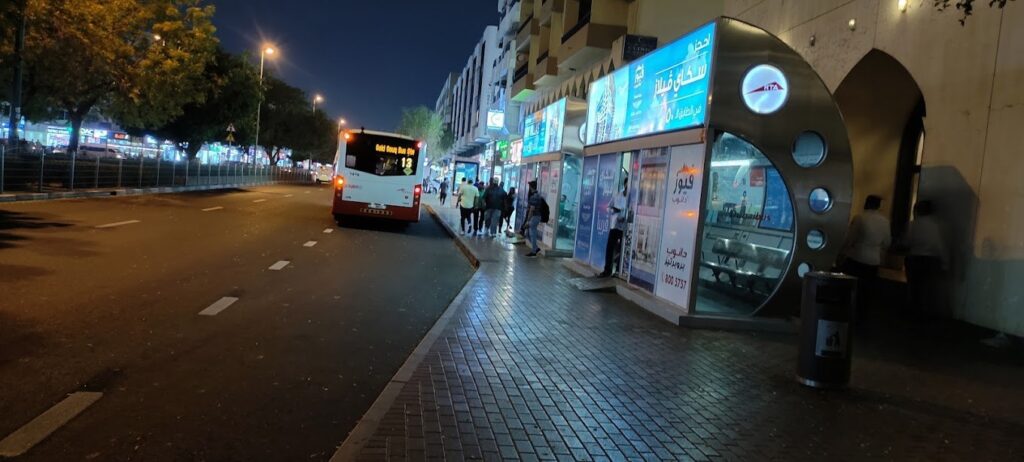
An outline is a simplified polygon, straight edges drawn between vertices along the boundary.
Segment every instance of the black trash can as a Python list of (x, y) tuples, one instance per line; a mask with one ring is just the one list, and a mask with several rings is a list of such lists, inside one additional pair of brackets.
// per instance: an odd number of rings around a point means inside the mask
[(841, 388), (847, 385), (850, 379), (853, 323), (855, 317), (857, 278), (845, 274), (815, 271), (807, 273), (804, 278), (801, 311), (801, 321), (797, 375), (797, 380), (804, 385), (816, 388)]

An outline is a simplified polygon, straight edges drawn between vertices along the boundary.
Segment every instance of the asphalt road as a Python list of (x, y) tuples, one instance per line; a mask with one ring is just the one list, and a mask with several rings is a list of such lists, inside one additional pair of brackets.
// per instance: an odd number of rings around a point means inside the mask
[[(0, 440), (77, 391), (102, 392), (101, 398), (17, 460), (327, 460), (470, 276), (472, 269), (425, 210), (421, 222), (403, 230), (367, 226), (336, 228), (329, 213), (329, 187), (267, 186), (248, 190), (7, 204), (0, 206)], [(238, 300), (212, 317), (198, 314), (226, 296)], [(289, 263), (279, 271), (269, 269), (280, 260)]]

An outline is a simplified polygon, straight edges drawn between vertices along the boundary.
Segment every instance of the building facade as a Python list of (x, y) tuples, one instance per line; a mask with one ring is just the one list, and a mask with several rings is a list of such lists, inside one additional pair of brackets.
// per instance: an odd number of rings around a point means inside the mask
[(497, 26), (486, 26), (481, 39), (474, 47), (472, 52), (452, 88), (452, 122), (451, 126), (455, 141), (451, 153), (456, 156), (469, 157), (479, 154), (489, 140), (487, 129), (487, 114), (491, 99), (491, 83), (493, 79), (493, 64), (499, 55)]

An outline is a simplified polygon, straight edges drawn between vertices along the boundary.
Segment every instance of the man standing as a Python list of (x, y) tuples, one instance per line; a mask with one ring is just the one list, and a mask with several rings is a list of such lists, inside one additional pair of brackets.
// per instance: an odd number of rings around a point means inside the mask
[(548, 215), (549, 211), (546, 202), (537, 189), (537, 181), (533, 180), (528, 183), (529, 187), (528, 194), (528, 208), (526, 222), (528, 226), (529, 242), (531, 246), (531, 252), (525, 255), (528, 257), (536, 257), (541, 250), (538, 244), (540, 223), (548, 221)]
[(497, 235), (498, 227), (501, 221), (506, 195), (505, 191), (499, 186), (497, 179), (492, 179), (484, 194), (485, 208), (485, 221), (489, 236), (493, 237)]
[(869, 195), (866, 200), (864, 207), (864, 213), (857, 215), (851, 222), (847, 239), (843, 252), (845, 259), (841, 266), (842, 271), (858, 278), (858, 316), (864, 318), (864, 308), (871, 305), (867, 299), (874, 289), (883, 253), (891, 246), (891, 229), (889, 220), (879, 212), (882, 202), (881, 196)]
[(910, 308), (923, 314), (930, 310), (934, 312), (941, 309), (941, 306), (936, 306), (941, 298), (936, 294), (941, 293), (939, 285), (942, 273), (948, 266), (948, 252), (944, 244), (940, 228), (933, 215), (932, 202), (923, 200), (916, 203), (914, 207), (915, 218), (910, 224), (903, 243), (907, 251), (905, 266), (909, 292)]
[(614, 197), (612, 202), (609, 206), (610, 213), (609, 232), (605, 253), (605, 263), (603, 272), (598, 277), (610, 277), (613, 273), (613, 264), (617, 272), (622, 246), (623, 231), (626, 219), (626, 200), (628, 189), (628, 178), (623, 183), (623, 188), (621, 192)]
[[(472, 231), (474, 205), (479, 194), (479, 190), (475, 186), (468, 182), (468, 179), (463, 178), (462, 183), (459, 188), (458, 195), (459, 195), (460, 217), (460, 225), (462, 233), (465, 234)], [(471, 226), (467, 232), (467, 222)]]

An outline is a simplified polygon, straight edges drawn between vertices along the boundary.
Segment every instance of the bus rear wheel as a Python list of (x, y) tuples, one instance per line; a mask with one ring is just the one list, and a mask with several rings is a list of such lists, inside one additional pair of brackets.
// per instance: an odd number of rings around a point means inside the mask
[(335, 214), (333, 215), (335, 223), (339, 226), (341, 226), (343, 221), (342, 216), (341, 214)]

